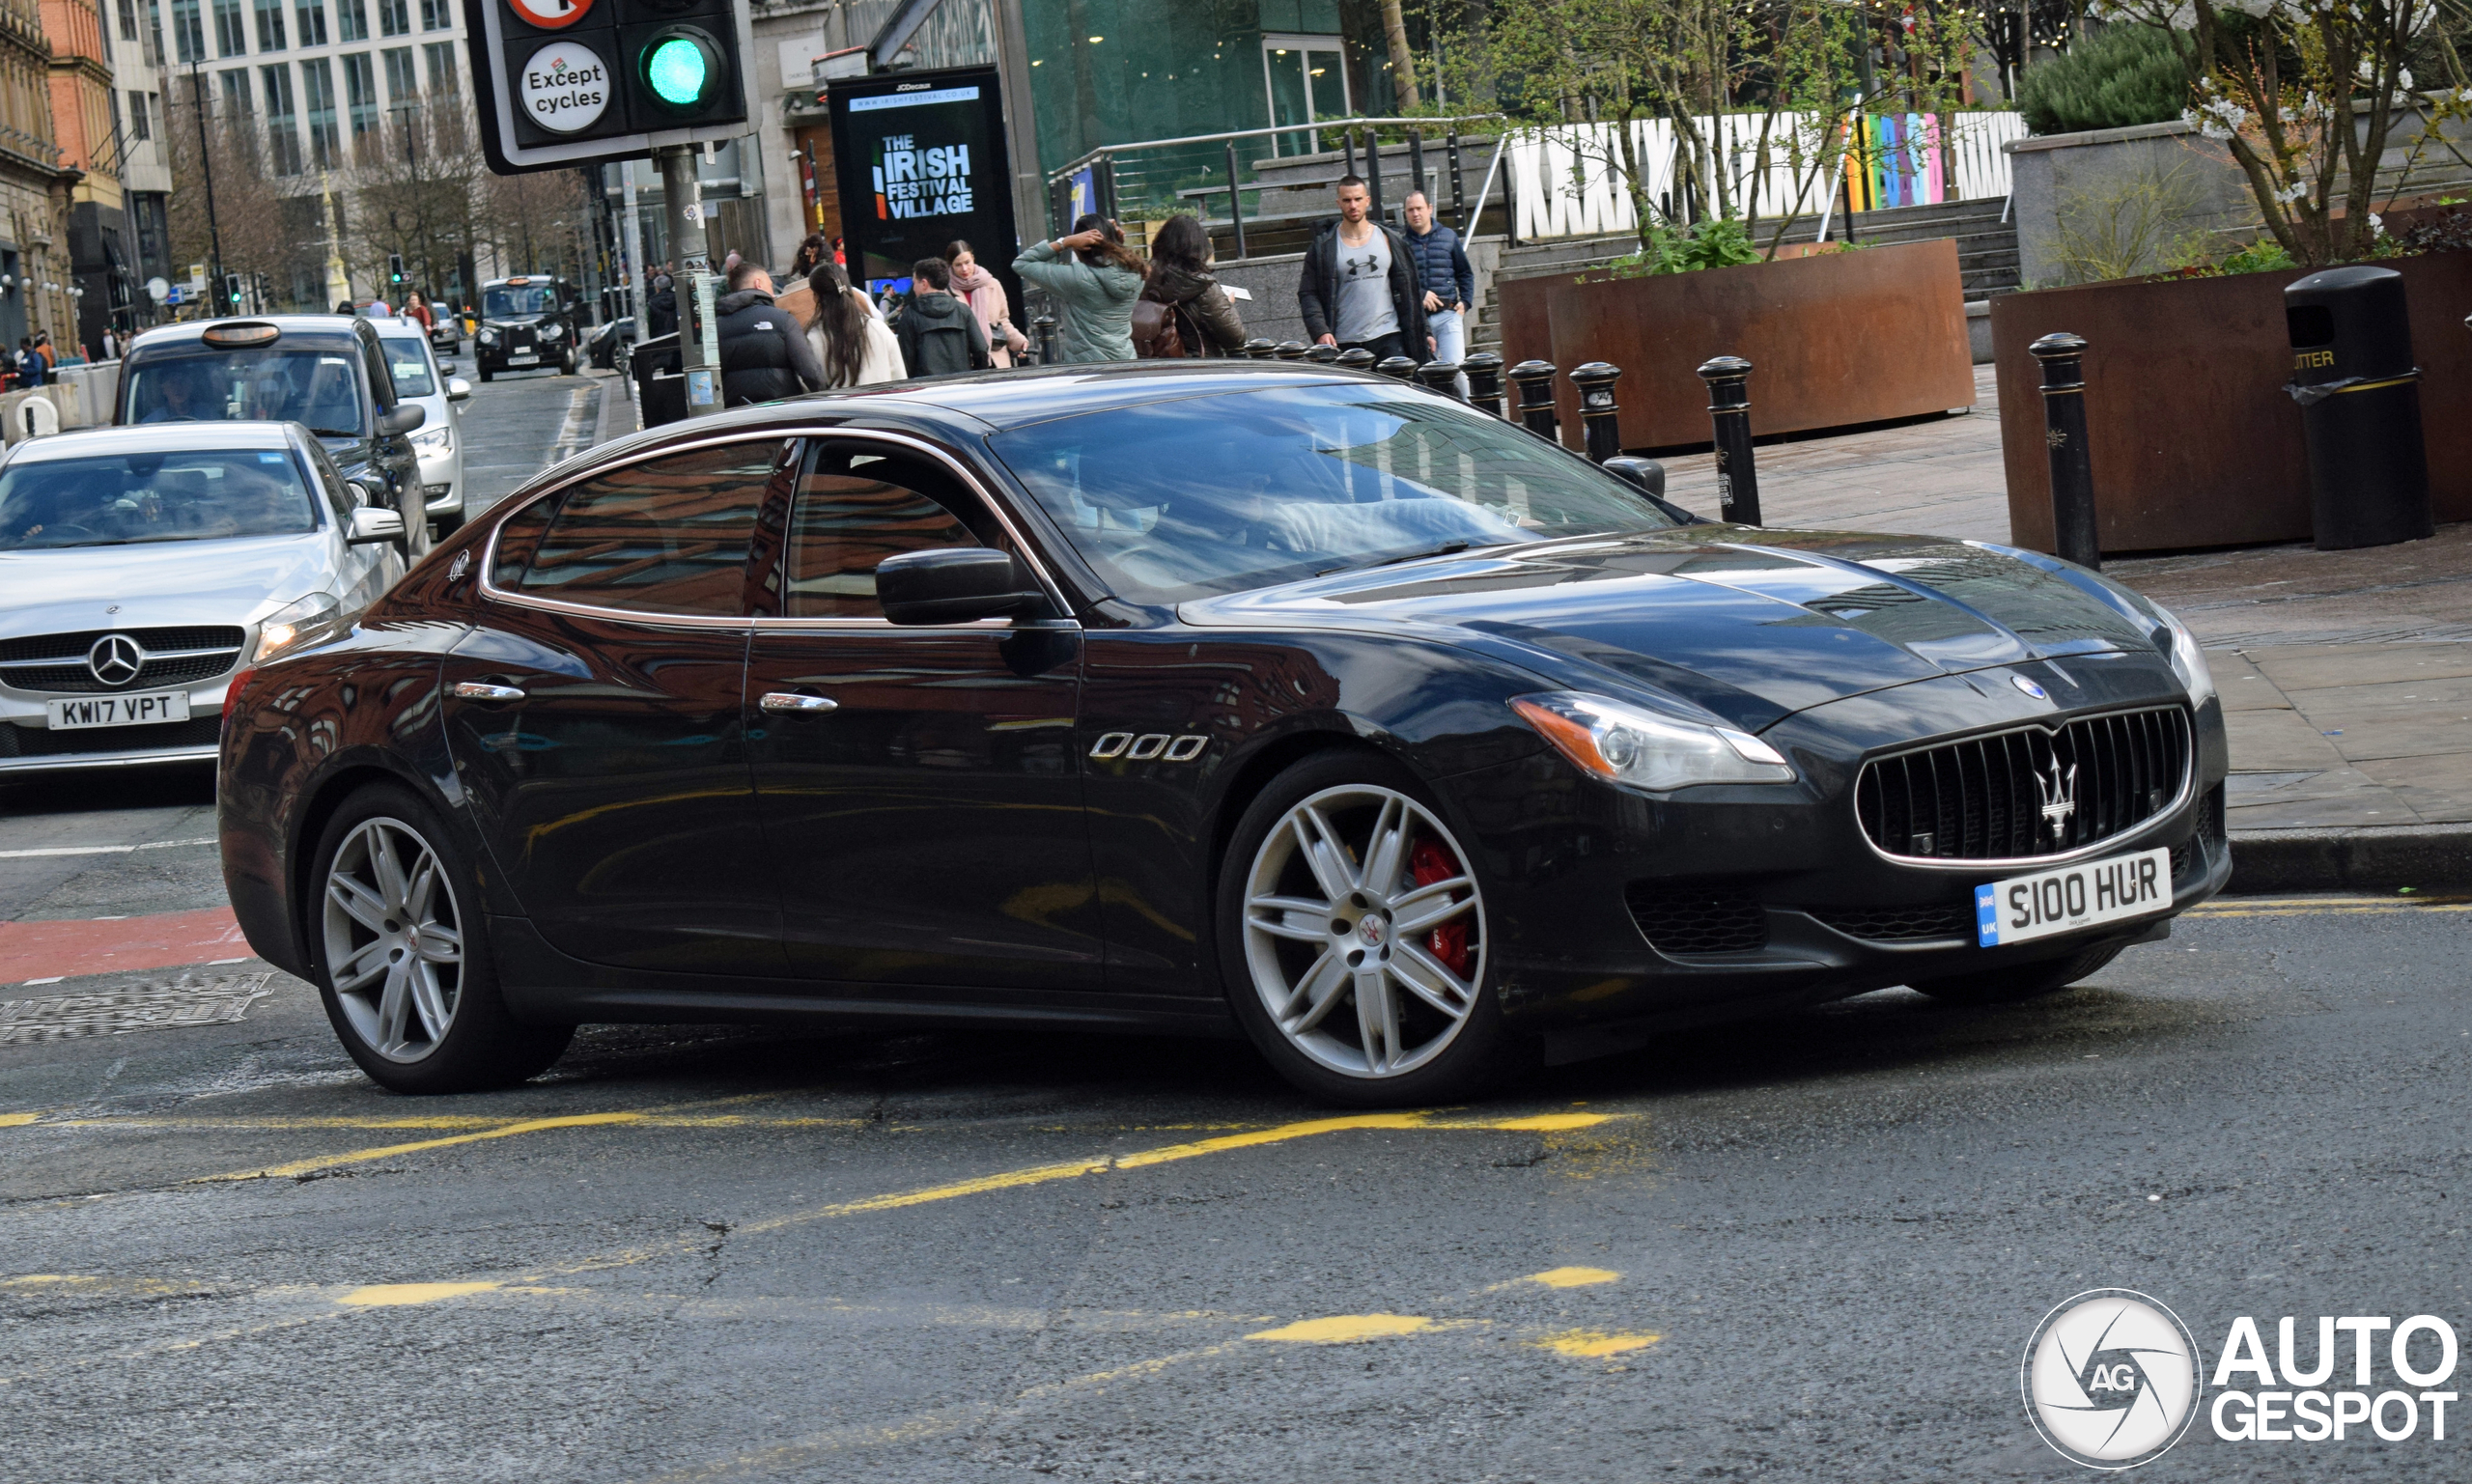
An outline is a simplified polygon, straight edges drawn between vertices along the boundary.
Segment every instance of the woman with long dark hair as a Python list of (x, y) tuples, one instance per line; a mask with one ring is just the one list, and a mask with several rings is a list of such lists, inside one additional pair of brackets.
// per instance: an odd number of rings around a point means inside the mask
[(812, 297), (812, 311), (805, 327), (806, 336), (826, 373), (826, 387), (838, 388), (901, 379), (906, 374), (898, 341), (863, 295), (850, 289), (839, 268), (829, 263), (819, 263), (806, 279)]
[(1027, 339), (1010, 324), (1010, 306), (1003, 285), (976, 263), (973, 250), (967, 241), (956, 240), (948, 244), (941, 255), (951, 270), (950, 292), (969, 304), (990, 348), (994, 365), (1007, 368), (1015, 363), (1015, 357), (1027, 348)]
[(1149, 243), (1153, 269), (1140, 297), (1166, 305), (1175, 316), (1184, 355), (1191, 357), (1241, 355), (1247, 337), (1244, 324), (1228, 295), (1210, 271), (1214, 249), (1207, 232), (1193, 215), (1180, 213), (1164, 222)]
[(1035, 243), (1018, 256), (1013, 268), (1024, 281), (1046, 290), (1057, 304), (1057, 360), (1071, 364), (1135, 359), (1130, 330), (1134, 303), (1148, 278), (1148, 264), (1125, 247), (1122, 229), (1114, 222), (1087, 212), (1076, 220), (1074, 233), (1053, 241)]

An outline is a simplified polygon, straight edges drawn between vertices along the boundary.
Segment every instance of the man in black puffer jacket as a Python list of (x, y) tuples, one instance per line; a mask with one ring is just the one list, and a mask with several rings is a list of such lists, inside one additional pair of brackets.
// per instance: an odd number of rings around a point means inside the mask
[(763, 268), (742, 261), (728, 273), (727, 292), (716, 305), (724, 406), (736, 406), (780, 399), (825, 386), (827, 378), (801, 326), (773, 303), (772, 280)]

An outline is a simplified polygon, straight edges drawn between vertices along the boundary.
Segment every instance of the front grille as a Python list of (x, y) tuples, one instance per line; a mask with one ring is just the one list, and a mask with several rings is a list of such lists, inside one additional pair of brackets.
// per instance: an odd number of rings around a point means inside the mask
[[(62, 693), (96, 693), (186, 685), (212, 678), (235, 667), (246, 631), (238, 627), (197, 627), (103, 630), (0, 640), (0, 681), (15, 688)], [(85, 660), (93, 645), (108, 633), (125, 633), (151, 655), (160, 652), (208, 651), (211, 653), (178, 658), (150, 658), (128, 683), (110, 686), (97, 681)]]
[(1626, 903), (1641, 932), (1661, 954), (1682, 957), (1756, 951), (1766, 946), (1768, 934), (1765, 913), (1755, 900), (1737, 889), (1687, 882), (1643, 881), (1626, 887)]
[(1978, 925), (1976, 910), (1970, 900), (1928, 907), (1812, 909), (1812, 915), (1839, 932), (1857, 938), (1877, 941), (1899, 941), (1976, 937)]
[(2220, 849), (2224, 838), (2225, 789), (2221, 784), (2207, 793), (2200, 805), (2196, 833), (2188, 840), (2171, 849), (2172, 877), (2176, 883), (2180, 882), (2205, 865)]
[(2169, 707), (2075, 719), (2054, 731), (2036, 726), (1927, 748), (1866, 764), (1856, 789), (1857, 817), (1869, 841), (1889, 855), (1959, 860), (2027, 858), (2066, 854), (2130, 830), (2164, 811), (2180, 794), (2192, 765), (2191, 723), (2184, 708)]
[(0, 758), (49, 756), (197, 748), (215, 745), (219, 742), (220, 715), (207, 715), (177, 723), (76, 729), (56, 731), (0, 723)]

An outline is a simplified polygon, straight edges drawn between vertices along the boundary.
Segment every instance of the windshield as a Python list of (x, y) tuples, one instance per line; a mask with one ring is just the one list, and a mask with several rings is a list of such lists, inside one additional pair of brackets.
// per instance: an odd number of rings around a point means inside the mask
[(399, 397), (407, 399), (435, 395), (435, 389), (423, 341), (381, 337), (380, 345)]
[(0, 470), (0, 551), (296, 534), (316, 530), (318, 519), (310, 491), (293, 456), (276, 450), (239, 449), (198, 453), (154, 453), (17, 462)]
[(503, 318), (549, 313), (556, 307), (552, 286), (543, 285), (517, 287), (494, 286), (484, 289), (483, 310), (485, 318)]
[(1067, 417), (997, 435), (989, 441), (1117, 596), (1157, 604), (1238, 591), (1443, 549), (1666, 528), (1675, 524), (1631, 487), (1501, 419), (1406, 387), (1350, 384), (1225, 393)]
[(267, 348), (142, 359), (124, 373), (130, 377), (126, 419), (139, 424), (183, 421), (254, 420), (298, 421), (323, 436), (357, 437), (364, 434), (364, 397), (355, 355), (340, 350), (286, 350)]

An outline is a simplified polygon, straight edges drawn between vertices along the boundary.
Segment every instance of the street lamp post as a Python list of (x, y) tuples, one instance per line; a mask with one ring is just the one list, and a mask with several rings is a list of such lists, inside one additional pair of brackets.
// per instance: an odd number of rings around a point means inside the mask
[(216, 218), (213, 185), (205, 114), (205, 94), (202, 86), (199, 58), (193, 50), (191, 61), (193, 104), (196, 111), (202, 169), (206, 192), (213, 270), (213, 294), (219, 297), (226, 280), (219, 239), (219, 225)]

